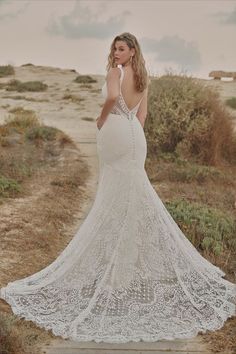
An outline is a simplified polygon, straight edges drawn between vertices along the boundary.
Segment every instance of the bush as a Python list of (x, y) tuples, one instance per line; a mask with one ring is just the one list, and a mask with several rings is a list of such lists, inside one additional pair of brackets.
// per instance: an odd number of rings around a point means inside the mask
[(6, 65), (4, 66), (0, 66), (0, 77), (3, 77), (15, 74), (14, 67), (11, 65)]
[(27, 110), (21, 107), (16, 107), (12, 109), (9, 112), (14, 114), (14, 116), (8, 116), (5, 120), (5, 124), (8, 128), (13, 127), (19, 132), (22, 132), (26, 130), (31, 127), (39, 126), (41, 123), (40, 121), (33, 110)]
[(215, 165), (225, 160), (236, 163), (236, 137), (233, 131), (233, 124), (230, 115), (222, 105), (218, 93), (189, 77), (169, 74), (151, 81), (148, 100), (148, 115), (147, 122), (145, 126), (149, 143), (148, 148), (150, 152), (156, 155), (160, 152), (165, 152), (174, 153), (179, 156), (204, 164)]
[(7, 91), (12, 91), (23, 92), (28, 91), (32, 92), (45, 91), (48, 87), (48, 85), (43, 83), (39, 81), (32, 81), (22, 82), (18, 80), (13, 79), (8, 82), (6, 88)]
[(223, 182), (230, 183), (232, 177), (227, 175), (215, 167), (211, 166), (200, 165), (195, 163), (193, 163), (186, 161), (182, 161), (177, 158), (175, 162), (174, 169), (172, 164), (168, 175), (170, 181), (176, 181), (180, 182), (191, 183), (195, 181), (201, 184), (208, 181)]
[(89, 83), (93, 83), (97, 82), (97, 80), (88, 75), (80, 75), (76, 77), (74, 81), (74, 82), (78, 83), (82, 83), (86, 84)]
[(17, 181), (14, 180), (0, 175), (0, 197), (7, 197), (11, 194), (15, 194), (20, 191), (20, 186)]
[(226, 105), (233, 109), (236, 109), (236, 97), (230, 97), (232, 98), (228, 99), (225, 101)]
[(236, 231), (236, 220), (231, 215), (227, 215), (226, 211), (221, 211), (217, 209), (203, 205), (200, 203), (195, 203), (184, 200), (179, 200), (178, 199), (166, 203), (168, 210), (183, 231), (187, 237), (188, 236), (195, 247), (212, 252), (215, 255), (219, 255), (226, 249), (236, 250), (236, 241), (235, 237)]
[(79, 102), (86, 100), (82, 97), (81, 97), (71, 94), (64, 94), (64, 97), (63, 95), (62, 99), (67, 100), (69, 100), (74, 103), (81, 103)]
[(35, 65), (31, 63), (28, 63), (20, 65), (23, 67), (26, 66), (33, 66)]
[(38, 139), (43, 140), (55, 140), (58, 131), (56, 128), (47, 126), (40, 126), (36, 127), (33, 127), (26, 132), (25, 137), (30, 140), (34, 140)]

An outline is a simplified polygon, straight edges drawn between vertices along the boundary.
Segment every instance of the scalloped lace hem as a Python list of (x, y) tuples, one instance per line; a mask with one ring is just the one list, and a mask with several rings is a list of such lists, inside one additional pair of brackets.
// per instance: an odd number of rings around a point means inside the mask
[(39, 327), (48, 331), (51, 331), (53, 335), (58, 336), (66, 340), (71, 340), (79, 342), (89, 341), (93, 341), (97, 343), (103, 342), (106, 343), (116, 343), (139, 342), (143, 341), (146, 342), (155, 342), (161, 340), (189, 339), (196, 337), (199, 334), (204, 334), (208, 331), (215, 331), (222, 328), (227, 319), (231, 318), (236, 316), (235, 310), (233, 309), (226, 315), (222, 317), (222, 321), (217, 324), (213, 324), (205, 328), (201, 326), (192, 328), (192, 329), (186, 332), (182, 332), (171, 334), (162, 333), (150, 335), (143, 334), (138, 336), (134, 334), (129, 336), (119, 335), (110, 336), (102, 335), (97, 336), (91, 335), (80, 335), (66, 334), (59, 329), (53, 326), (41, 323), (37, 318), (28, 313), (22, 313), (22, 311), (16, 307), (14, 303), (8, 299), (7, 300), (2, 296), (2, 292), (0, 290), (0, 298), (4, 299), (11, 307), (14, 314), (27, 321), (32, 321)]

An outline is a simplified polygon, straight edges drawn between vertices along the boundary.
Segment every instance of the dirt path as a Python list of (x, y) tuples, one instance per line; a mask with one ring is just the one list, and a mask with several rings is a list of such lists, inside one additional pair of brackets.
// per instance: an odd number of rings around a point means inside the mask
[(63, 340), (56, 340), (52, 342), (49, 346), (45, 346), (43, 352), (47, 354), (126, 354), (162, 354), (166, 353), (175, 354), (210, 354), (211, 352), (206, 349), (206, 346), (203, 342), (200, 336), (195, 337), (197, 338), (182, 340), (178, 339), (173, 341), (163, 340), (157, 342), (151, 343), (142, 342), (134, 343), (133, 342), (120, 344), (100, 343), (88, 342), (80, 343), (71, 341)]

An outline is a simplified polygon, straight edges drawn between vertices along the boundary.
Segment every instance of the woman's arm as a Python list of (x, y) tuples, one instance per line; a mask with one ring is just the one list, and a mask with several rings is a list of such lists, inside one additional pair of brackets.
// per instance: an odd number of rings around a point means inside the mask
[(117, 68), (111, 68), (108, 73), (107, 76), (107, 97), (103, 106), (100, 116), (97, 118), (98, 128), (102, 126), (107, 118), (107, 117), (115, 104), (116, 101), (119, 95), (120, 86), (119, 88), (120, 82), (119, 80), (120, 76), (120, 69), (116, 67)]

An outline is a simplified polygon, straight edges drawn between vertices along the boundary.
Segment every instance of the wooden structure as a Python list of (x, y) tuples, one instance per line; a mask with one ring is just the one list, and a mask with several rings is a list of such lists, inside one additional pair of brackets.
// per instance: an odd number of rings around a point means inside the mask
[(220, 71), (212, 71), (209, 73), (209, 77), (213, 77), (215, 81), (216, 80), (221, 80), (222, 77), (228, 78), (232, 78), (234, 82), (235, 80), (236, 82), (236, 72), (232, 72)]

